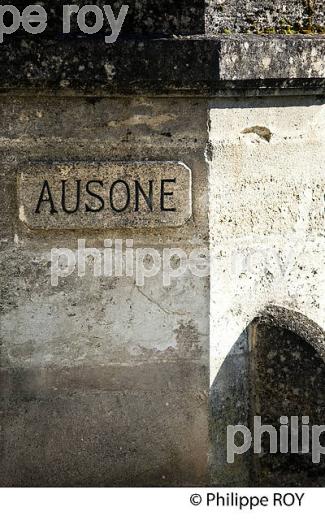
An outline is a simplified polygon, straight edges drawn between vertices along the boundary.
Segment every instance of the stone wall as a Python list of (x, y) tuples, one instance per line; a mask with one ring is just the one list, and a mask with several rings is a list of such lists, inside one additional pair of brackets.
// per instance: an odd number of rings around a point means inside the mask
[[(212, 305), (211, 372), (213, 381), (220, 362), (214, 367), (217, 358), (223, 359), (222, 353), (230, 349), (240, 334), (259, 312), (270, 305), (290, 308), (303, 314), (324, 328), (323, 300), (324, 282), (322, 271), (324, 246), (322, 234), (324, 223), (324, 177), (323, 173), (324, 149), (324, 107), (319, 99), (307, 99), (261, 99), (257, 101), (230, 101), (212, 103), (210, 113), (210, 139), (211, 145), (210, 168), (210, 237), (213, 256), (211, 290)], [(224, 339), (219, 333), (224, 330)]]
[[(1, 247), (1, 295), (1, 406), (3, 411), (1, 429), (2, 456), (0, 475), (1, 485), (155, 485), (201, 484), (206, 481), (207, 448), (208, 346), (208, 279), (192, 277), (188, 272), (168, 287), (162, 285), (161, 274), (148, 280), (144, 287), (137, 287), (132, 278), (94, 278), (90, 258), (85, 278), (75, 274), (60, 281), (58, 287), (51, 287), (50, 267), (51, 249), (61, 247), (78, 248), (78, 238), (86, 239), (88, 247), (104, 248), (104, 239), (134, 239), (134, 247), (153, 247), (160, 252), (167, 247), (180, 247), (187, 251), (208, 244), (207, 197), (207, 168), (204, 156), (206, 141), (206, 103), (198, 100), (139, 98), (90, 101), (79, 98), (5, 98), (1, 99)], [(31, 230), (19, 220), (16, 178), (24, 170), (26, 161), (75, 161), (144, 160), (177, 160), (185, 162), (192, 169), (194, 219), (179, 228), (102, 231)]]
[(207, 2), (206, 15), (206, 29), (208, 33), (215, 34), (225, 33), (229, 34), (234, 33), (251, 33), (266, 34), (279, 33), (288, 34), (301, 33), (324, 32), (324, 6), (322, 0), (288, 0), (284, 1), (278, 0), (211, 0)]
[[(262, 99), (256, 100), (242, 100), (212, 101), (210, 107), (210, 145), (209, 150), (211, 282), (210, 357), (211, 395), (213, 438), (211, 460), (214, 482), (219, 485), (261, 485), (279, 482), (281, 470), (273, 466), (273, 473), (260, 462), (257, 471), (248, 453), (233, 466), (225, 462), (226, 444), (221, 432), (225, 432), (225, 424), (250, 424), (250, 415), (262, 415), (268, 425), (267, 417), (274, 418), (281, 407), (280, 394), (281, 383), (291, 397), (295, 388), (302, 393), (309, 384), (312, 371), (299, 346), (299, 336), (314, 346), (317, 359), (324, 346), (324, 331), (324, 222), (324, 104), (318, 98)], [(273, 327), (262, 329), (258, 341), (249, 341), (249, 326), (257, 316), (273, 316)], [(297, 401), (282, 405), (282, 412), (277, 418), (291, 410), (296, 412), (287, 415), (303, 415), (307, 411), (305, 397), (300, 399), (301, 413)], [(299, 477), (292, 468), (282, 479), (289, 485), (302, 485), (307, 477), (303, 472)], [(258, 397), (252, 402), (262, 403), (262, 410), (251, 403), (250, 389), (256, 385)], [(296, 372), (296, 388), (282, 371)], [(272, 362), (272, 354), (268, 357), (270, 350), (278, 361), (277, 372)], [(265, 396), (266, 374), (269, 379), (268, 399)], [(314, 481), (319, 483), (317, 471), (314, 467)], [(315, 407), (311, 404), (309, 410), (311, 417)], [(287, 354), (283, 344), (291, 346)], [(298, 335), (294, 340), (288, 330)], [(292, 359), (297, 354), (297, 367)], [(255, 365), (250, 356), (259, 360)], [(322, 392), (318, 402), (323, 403)]]
[[(279, 411), (279, 391), (271, 395), (275, 364), (267, 357), (274, 345), (294, 345), (283, 361), (276, 351), (277, 368), (290, 364), (293, 350), (302, 356), (296, 373), (303, 374), (307, 356), (315, 350), (313, 367), (320, 368), (324, 351), (324, 90), (324, 38), (320, 35), (255, 35), (246, 32), (320, 32), (323, 21), (320, 3), (276, 2), (154, 2), (132, 3), (128, 21), (116, 45), (105, 45), (102, 36), (59, 35), (58, 2), (52, 2), (49, 31), (41, 37), (8, 36), (0, 53), (0, 163), (1, 318), (0, 383), (0, 485), (6, 486), (221, 485), (251, 485), (259, 481), (249, 455), (226, 467), (225, 426), (238, 420), (249, 426), (253, 407), (252, 384), (265, 403), (274, 397), (274, 411)], [(53, 213), (41, 221), (28, 214), (38, 173), (44, 169), (50, 182), (71, 180), (76, 171), (111, 170), (116, 162), (137, 168), (159, 163), (159, 169), (150, 169), (160, 181), (161, 169), (182, 162), (188, 175), (183, 193), (185, 211), (172, 221), (155, 214), (155, 226), (132, 226), (132, 218), (116, 216), (112, 230), (107, 219), (88, 228), (84, 220), (66, 227)], [(51, 285), (51, 250), (66, 247), (75, 254), (80, 238), (89, 246), (103, 252), (104, 240), (133, 240), (136, 248), (154, 248), (161, 256), (166, 248), (179, 248), (188, 255), (196, 248), (210, 248), (211, 278), (196, 276), (187, 270), (165, 287), (161, 272), (139, 287), (131, 276), (93, 276), (94, 262), (88, 257), (85, 275), (74, 272)], [(257, 317), (259, 321), (258, 341), (251, 341)], [(322, 420), (323, 397), (314, 420)], [(264, 391), (263, 377), (270, 378)]]

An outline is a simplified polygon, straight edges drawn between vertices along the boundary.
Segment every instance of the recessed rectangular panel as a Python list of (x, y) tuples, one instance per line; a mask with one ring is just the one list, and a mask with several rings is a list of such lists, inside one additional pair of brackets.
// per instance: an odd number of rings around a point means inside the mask
[(141, 227), (179, 227), (192, 217), (191, 170), (181, 162), (165, 162), (122, 162), (100, 163), (56, 163), (52, 164), (42, 163), (33, 164), (23, 168), (18, 177), (19, 205), (19, 217), (30, 229), (105, 229)]

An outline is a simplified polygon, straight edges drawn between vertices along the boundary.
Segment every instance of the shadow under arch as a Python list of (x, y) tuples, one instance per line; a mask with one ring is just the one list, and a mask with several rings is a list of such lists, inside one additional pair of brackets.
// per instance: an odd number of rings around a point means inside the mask
[[(309, 417), (308, 432), (315, 425), (325, 425), (325, 333), (316, 323), (301, 314), (282, 307), (269, 306), (247, 326), (233, 346), (223, 363), (211, 387), (209, 407), (210, 411), (210, 468), (212, 484), (219, 486), (325, 486), (325, 454), (317, 464), (312, 461), (313, 448), (310, 434), (309, 453), (301, 454), (301, 417)], [(235, 455), (233, 464), (227, 461), (227, 425), (245, 425), (252, 434), (254, 444), (254, 417), (261, 417), (261, 425), (271, 425), (277, 436), (277, 453), (270, 453), (270, 436), (266, 432), (262, 436), (262, 453), (254, 454), (252, 448), (241, 455)], [(280, 425), (279, 418), (288, 416), (288, 453), (279, 453)], [(243, 435), (239, 433), (235, 443), (242, 445)], [(291, 453), (291, 444), (298, 448), (299, 453)], [(325, 433), (320, 436), (320, 443), (325, 446)], [(291, 439), (298, 434), (298, 445)]]

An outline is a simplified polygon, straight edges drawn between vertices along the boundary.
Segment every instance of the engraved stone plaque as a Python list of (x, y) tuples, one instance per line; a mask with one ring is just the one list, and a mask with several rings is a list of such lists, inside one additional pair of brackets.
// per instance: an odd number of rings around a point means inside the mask
[(161, 162), (54, 163), (35, 163), (23, 167), (18, 177), (19, 219), (32, 229), (105, 229), (141, 227), (155, 228), (160, 227), (179, 227), (192, 217), (192, 191), (191, 171), (184, 163), (167, 161)]

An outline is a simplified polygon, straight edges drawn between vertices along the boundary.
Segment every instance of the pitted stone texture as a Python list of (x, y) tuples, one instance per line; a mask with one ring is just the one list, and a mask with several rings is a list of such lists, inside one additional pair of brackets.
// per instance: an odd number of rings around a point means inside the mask
[(10, 39), (1, 46), (0, 65), (6, 72), (0, 80), (0, 92), (17, 91), (25, 94), (30, 91), (55, 91), (63, 93), (79, 92), (90, 95), (182, 93), (187, 95), (191, 92), (202, 95), (213, 94), (222, 95), (236, 92), (247, 95), (247, 88), (256, 93), (265, 94), (267, 88), (273, 90), (294, 88), (316, 92), (324, 87), (324, 67), (325, 39), (320, 36), (268, 36), (244, 35), (224, 36), (207, 38), (200, 37), (164, 38), (151, 40), (119, 39), (114, 45), (106, 45), (103, 39), (84, 38), (59, 41), (35, 39), (28, 40)]
[(291, 37), (277, 36), (232, 36), (221, 38), (220, 64), (219, 62), (220, 79), (231, 81), (258, 80), (291, 79), (325, 78), (325, 38), (300, 36)]
[(293, 99), (289, 102), (283, 100), (233, 101), (217, 102), (210, 107), (210, 198), (211, 266), (211, 373), (213, 380), (228, 353), (242, 332), (250, 322), (270, 305), (287, 308), (301, 313), (324, 329), (325, 304), (324, 295), (325, 291), (323, 271), (325, 250), (324, 235), (324, 141), (325, 137), (324, 110), (321, 100), (310, 99), (308, 103), (302, 99)]
[(206, 32), (212, 34), (219, 34), (223, 32), (245, 33), (250, 32), (262, 32), (269, 30), (274, 32), (278, 31), (293, 30), (318, 30), (318, 28), (324, 27), (324, 4), (322, 0), (254, 0), (250, 1), (244, 0), (208, 0), (206, 12)]
[[(252, 415), (261, 417), (261, 423), (271, 425), (278, 431), (280, 426), (280, 417), (287, 417), (290, 430), (296, 420), (298, 427), (297, 435), (298, 441), (298, 446), (290, 446), (294, 436), (289, 435), (290, 443), (288, 453), (270, 454), (270, 444), (265, 435), (262, 441), (263, 454), (254, 457), (253, 462), (255, 469), (250, 485), (254, 485), (262, 487), (273, 486), (287, 487), (292, 486), (324, 486), (325, 482), (324, 469), (324, 459), (320, 456), (320, 461), (316, 464), (312, 457), (316, 456), (316, 445), (310, 441), (308, 453), (301, 453), (302, 434), (301, 429), (301, 417), (308, 417), (310, 426), (323, 425), (325, 418), (325, 411), (324, 407), (325, 395), (324, 333), (323, 336), (322, 355), (299, 336), (285, 329), (270, 326), (257, 319), (252, 328), (251, 363)], [(319, 437), (323, 444), (324, 434)]]

